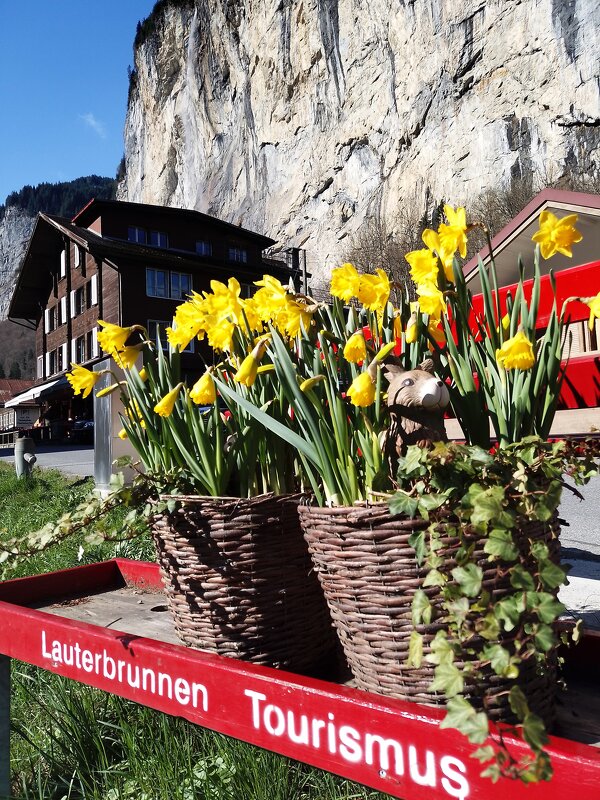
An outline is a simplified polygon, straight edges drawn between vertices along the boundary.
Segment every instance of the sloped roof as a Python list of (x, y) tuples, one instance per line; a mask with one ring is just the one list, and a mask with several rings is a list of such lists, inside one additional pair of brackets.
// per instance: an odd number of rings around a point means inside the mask
[(0, 378), (0, 406), (15, 396), (33, 386), (34, 381), (22, 379), (4, 378)]
[[(533, 273), (533, 260), (536, 245), (531, 238), (538, 229), (539, 214), (544, 210), (548, 210), (560, 218), (573, 213), (578, 215), (577, 228), (583, 236), (582, 241), (574, 245), (572, 259), (559, 253), (543, 264), (547, 272), (551, 268), (554, 272), (600, 260), (600, 195), (553, 189), (545, 189), (533, 198), (522, 211), (507, 224), (492, 240), (492, 249), (499, 279), (502, 285), (511, 285), (519, 280), (518, 259), (520, 255), (524, 263), (526, 276), (531, 277)], [(477, 272), (477, 257), (473, 257), (463, 268), (468, 279)], [(485, 247), (478, 254), (485, 264), (490, 258), (489, 248)]]

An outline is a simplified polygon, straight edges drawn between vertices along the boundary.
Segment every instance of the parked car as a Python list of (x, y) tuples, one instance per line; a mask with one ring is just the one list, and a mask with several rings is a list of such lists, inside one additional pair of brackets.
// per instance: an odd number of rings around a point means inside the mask
[(70, 442), (77, 444), (93, 444), (94, 440), (94, 420), (75, 420), (70, 431)]

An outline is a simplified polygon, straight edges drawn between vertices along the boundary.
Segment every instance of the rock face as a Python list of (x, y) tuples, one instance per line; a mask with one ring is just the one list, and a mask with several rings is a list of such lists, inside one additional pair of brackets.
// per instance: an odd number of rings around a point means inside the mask
[(306, 247), (309, 269), (322, 277), (343, 255), (349, 237), (369, 215), (390, 218), (401, 204), (424, 204), (428, 197), (462, 204), (483, 190), (533, 172), (555, 178), (569, 170), (597, 168), (600, 160), (600, 91), (598, 68), (600, 45), (600, 4), (593, 0), (242, 0), (176, 0), (159, 4), (153, 13), (153, 31), (137, 44), (125, 133), (127, 174), (119, 189), (119, 199), (194, 208), (269, 234), (284, 246)]
[(20, 208), (13, 206), (8, 206), (4, 216), (0, 223), (0, 321), (6, 319), (9, 305), (13, 290), (16, 272), (25, 253), (26, 247), (34, 226), (35, 218)]

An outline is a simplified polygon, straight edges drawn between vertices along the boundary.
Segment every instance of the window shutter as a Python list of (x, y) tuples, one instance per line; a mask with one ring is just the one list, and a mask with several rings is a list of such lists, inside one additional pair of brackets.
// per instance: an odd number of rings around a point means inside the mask
[(61, 318), (60, 320), (60, 324), (64, 324), (67, 320), (67, 297), (65, 296), (60, 299), (60, 314)]
[(74, 247), (74, 267), (77, 268), (80, 266), (81, 260), (81, 253), (79, 245), (75, 244)]
[(37, 378), (40, 379), (44, 377), (44, 361), (43, 356), (39, 356), (38, 358), (37, 356)]
[(97, 305), (98, 301), (98, 275), (94, 274), (91, 279), (91, 305)]
[(50, 329), (50, 309), (46, 308), (44, 312), (44, 333), (48, 333)]
[(61, 252), (60, 261), (60, 278), (65, 277), (66, 273), (66, 250), (63, 249)]
[(50, 374), (50, 355), (51, 355), (48, 351), (45, 355), (45, 377), (48, 377)]
[(98, 342), (97, 338), (98, 328), (94, 327), (92, 330), (92, 358), (98, 357), (99, 353)]
[(76, 339), (71, 339), (70, 346), (71, 344), (70, 350), (71, 348), (71, 356), (70, 360), (72, 364), (77, 362), (77, 354)]
[(73, 318), (76, 316), (75, 297), (75, 290), (71, 290), (70, 295), (70, 317)]
[(62, 353), (62, 370), (69, 370), (69, 365), (67, 361), (68, 351), (68, 345), (66, 341), (61, 345)]

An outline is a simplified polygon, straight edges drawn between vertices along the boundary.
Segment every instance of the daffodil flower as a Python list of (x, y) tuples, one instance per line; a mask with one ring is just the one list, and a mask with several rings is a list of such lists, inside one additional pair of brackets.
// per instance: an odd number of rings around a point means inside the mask
[(349, 338), (344, 347), (343, 352), (344, 358), (349, 362), (357, 364), (365, 360), (367, 354), (365, 338), (362, 332), (356, 332)]
[(349, 388), (347, 393), (350, 398), (353, 405), (361, 407), (371, 406), (375, 399), (375, 385), (368, 372), (363, 372), (356, 377)]
[(66, 373), (66, 377), (73, 389), (74, 395), (82, 394), (83, 398), (87, 398), (102, 375), (105, 374), (105, 371), (94, 372), (72, 362), (72, 371)]
[(408, 252), (405, 256), (406, 261), (411, 265), (410, 273), (413, 280), (417, 285), (426, 282), (436, 282), (439, 268), (438, 259), (434, 253), (428, 248)]
[(117, 436), (122, 440), (126, 440), (128, 437), (128, 435), (125, 429), (123, 428), (118, 432)]
[(589, 327), (590, 331), (594, 329), (595, 319), (600, 317), (600, 293), (594, 297), (582, 298), (582, 302), (586, 303), (590, 307)]
[(180, 382), (176, 387), (167, 393), (154, 407), (154, 412), (160, 416), (164, 417), (168, 417), (172, 414), (176, 400), (184, 384)]
[(544, 259), (549, 259), (557, 253), (572, 257), (571, 245), (582, 240), (582, 235), (574, 226), (578, 219), (577, 214), (571, 214), (559, 219), (551, 212), (545, 210), (540, 213), (539, 224), (539, 230), (533, 235), (532, 240), (540, 245), (540, 253)]
[(532, 344), (523, 331), (519, 330), (514, 337), (510, 338), (503, 344), (501, 348), (496, 350), (496, 359), (499, 365), (506, 370), (516, 369), (527, 370), (531, 368), (535, 362), (535, 356)]
[(316, 376), (305, 380), (300, 383), (300, 390), (304, 393), (308, 392), (321, 382), (325, 380), (325, 375), (318, 375)]
[(140, 345), (128, 346), (124, 347), (121, 351), (113, 351), (112, 356), (116, 364), (122, 369), (131, 369), (134, 365), (142, 349), (143, 345), (139, 344)]
[(333, 270), (331, 277), (330, 293), (335, 297), (347, 302), (358, 295), (360, 279), (360, 275), (354, 266), (350, 263), (345, 263), (340, 267)]
[(99, 346), (106, 352), (111, 353), (123, 350), (130, 335), (141, 326), (136, 326), (122, 327), (102, 320), (98, 320), (98, 325), (102, 327), (102, 331), (98, 332), (97, 338)]
[(190, 398), (196, 405), (212, 405), (216, 400), (216, 391), (213, 376), (208, 370), (195, 383), (190, 392)]
[(390, 290), (390, 283), (387, 275), (383, 270), (377, 269), (375, 275), (369, 274), (362, 274), (360, 278), (358, 292), (358, 298), (364, 307), (372, 311), (382, 311), (386, 305), (389, 298)]
[(419, 300), (419, 306), (422, 312), (439, 320), (441, 317), (442, 313), (446, 313), (446, 304), (443, 293), (439, 290), (437, 286), (431, 283), (425, 283), (417, 286), (416, 290)]

